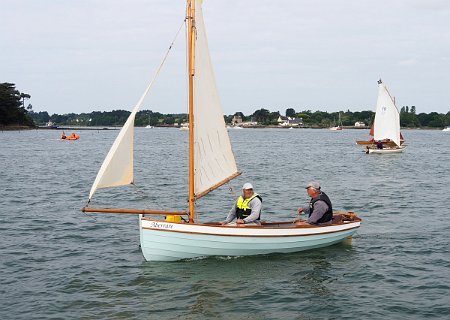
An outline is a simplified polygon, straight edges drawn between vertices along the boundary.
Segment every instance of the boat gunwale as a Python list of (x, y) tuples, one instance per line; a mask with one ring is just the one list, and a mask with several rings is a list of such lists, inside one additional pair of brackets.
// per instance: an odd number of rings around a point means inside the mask
[[(253, 226), (248, 225), (244, 227), (240, 226), (212, 225), (210, 224), (169, 222), (164, 220), (153, 219), (142, 217), (141, 219), (151, 222), (166, 223), (177, 225), (204, 227), (226, 229), (233, 229), (231, 230), (239, 229), (243, 231), (246, 230), (271, 230), (269, 231), (279, 230), (283, 231), (290, 230), (298, 230), (298, 231), (306, 229), (315, 230), (329, 227), (350, 226), (339, 230), (330, 230), (322, 232), (302, 234), (246, 234), (224, 233), (218, 233), (184, 230), (176, 230), (168, 228), (164, 228), (141, 226), (142, 231), (143, 230), (162, 231), (186, 234), (192, 234), (205, 235), (220, 236), (243, 237), (267, 237), (271, 238), (275, 237), (285, 237), (310, 236), (328, 234), (347, 231), (359, 228), (362, 220), (356, 216), (354, 221), (350, 221), (342, 223), (326, 225), (320, 225), (316, 226), (310, 225), (294, 225), (291, 227), (280, 228), (260, 226), (257, 225)], [(272, 222), (269, 224), (294, 224), (291, 222), (283, 222), (278, 223)], [(356, 223), (358, 223), (358, 225), (349, 226)]]
[[(314, 225), (306, 224), (296, 225), (291, 221), (285, 221), (263, 222), (262, 225), (222, 225), (218, 222), (196, 223), (177, 222), (151, 218), (145, 217), (141, 217), (142, 220), (159, 222), (164, 223), (168, 223), (181, 225), (196, 226), (214, 227), (225, 228), (236, 228), (243, 229), (241, 228), (264, 229), (283, 229), (320, 228), (344, 225), (350, 223), (363, 221), (358, 217), (354, 218), (356, 220), (350, 221), (345, 221), (341, 223), (328, 224), (318, 225)], [(294, 225), (291, 227), (270, 227), (267, 225), (279, 225), (282, 224), (287, 224)]]
[(369, 148), (366, 150), (369, 150), (369, 153), (380, 154), (399, 153), (403, 152), (406, 148), (406, 145), (401, 145), (403, 146), (392, 148), (385, 148), (381, 149), (375, 148)]
[[(247, 234), (223, 234), (203, 232), (189, 231), (178, 230), (168, 229), (162, 229), (156, 228), (142, 227), (143, 230), (147, 230), (167, 232), (171, 232), (185, 234), (205, 235), (209, 236), (232, 237), (238, 237), (261, 238), (275, 238), (296, 237), (315, 236), (319, 235), (330, 234), (348, 231), (359, 228), (359, 225), (353, 227), (340, 230), (329, 231), (309, 234), (300, 234), (278, 235), (269, 235)], [(274, 228), (272, 229), (284, 230), (288, 230), (288, 228)], [(289, 228), (290, 229), (296, 229), (294, 228)]]

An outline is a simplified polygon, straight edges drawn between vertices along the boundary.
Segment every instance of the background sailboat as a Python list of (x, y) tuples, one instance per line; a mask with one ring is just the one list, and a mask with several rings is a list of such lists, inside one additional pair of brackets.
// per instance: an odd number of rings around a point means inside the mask
[(370, 133), (373, 137), (373, 139), (366, 141), (357, 141), (357, 144), (366, 145), (366, 153), (395, 153), (402, 152), (405, 147), (402, 144), (404, 140), (400, 132), (400, 115), (395, 103), (386, 86), (380, 79), (378, 82), (379, 89), (378, 94), (376, 110), (374, 122)]
[(329, 130), (336, 131), (342, 131), (343, 129), (342, 123), (341, 120), (340, 112), (339, 111), (338, 120), (338, 125), (336, 126), (332, 126), (334, 127), (329, 128)]
[[(218, 223), (200, 223), (196, 215), (195, 201), (241, 174), (237, 168), (223, 116), (208, 47), (202, 11), (202, 0), (187, 0), (187, 29), (189, 101), (189, 179), (188, 210), (184, 212), (107, 208), (82, 208), (86, 212), (103, 212), (139, 214), (140, 241), (143, 254), (146, 260), (168, 261), (207, 256), (234, 256), (263, 254), (275, 252), (293, 252), (325, 246), (339, 242), (353, 234), (360, 225), (360, 219), (353, 213), (346, 213), (336, 216), (333, 224), (325, 226), (296, 226), (292, 221), (264, 223), (260, 226), (242, 227), (223, 226)], [(89, 203), (96, 189), (129, 184), (133, 183), (133, 126), (135, 115), (151, 85), (151, 83), (123, 127), (102, 165), (89, 194)], [(185, 223), (181, 218), (184, 214), (189, 218)], [(166, 216), (158, 219), (150, 215)]]

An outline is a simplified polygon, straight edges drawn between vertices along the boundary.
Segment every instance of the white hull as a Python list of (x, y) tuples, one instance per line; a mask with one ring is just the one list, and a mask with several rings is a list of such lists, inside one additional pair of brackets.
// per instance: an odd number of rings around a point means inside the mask
[(211, 225), (175, 223), (158, 220), (152, 220), (148, 218), (140, 218), (140, 237), (141, 247), (144, 257), (148, 261), (174, 261), (184, 259), (213, 256), (245, 256), (275, 253), (289, 253), (327, 246), (337, 243), (354, 234), (360, 225), (360, 221), (348, 222), (341, 224), (317, 227), (296, 227), (291, 224), (281, 227), (277, 225), (261, 227), (235, 227)]
[(332, 127), (330, 128), (329, 129), (329, 130), (334, 131), (342, 131), (343, 130), (342, 127)]
[(450, 132), (450, 127), (446, 127), (448, 128), (444, 128), (442, 131), (446, 132)]
[[(393, 148), (382, 148), (384, 149), (370, 148), (368, 149), (368, 153), (370, 154), (374, 153), (375, 154), (386, 154), (399, 153), (403, 152), (403, 150), (407, 147), (401, 146), (403, 147)], [(367, 151), (366, 152), (367, 154)]]

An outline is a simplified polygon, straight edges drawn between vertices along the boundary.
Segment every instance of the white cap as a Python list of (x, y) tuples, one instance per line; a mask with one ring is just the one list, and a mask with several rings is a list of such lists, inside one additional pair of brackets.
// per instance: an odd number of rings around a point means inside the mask
[(320, 190), (320, 185), (319, 183), (315, 181), (312, 181), (308, 183), (306, 187), (306, 189), (307, 189), (311, 187), (317, 190)]
[(242, 188), (243, 190), (252, 189), (253, 189), (253, 187), (251, 183), (245, 183)]

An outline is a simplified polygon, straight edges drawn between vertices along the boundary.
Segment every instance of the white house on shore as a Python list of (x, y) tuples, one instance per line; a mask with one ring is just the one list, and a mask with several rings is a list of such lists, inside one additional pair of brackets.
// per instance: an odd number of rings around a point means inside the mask
[(354, 126), (357, 127), (365, 127), (366, 126), (364, 122), (355, 122)]
[(277, 120), (279, 126), (284, 127), (297, 127), (303, 125), (303, 121), (302, 118), (294, 118), (282, 116), (280, 115), (278, 119)]
[(241, 124), (243, 121), (242, 122), (242, 117), (239, 115), (234, 115), (231, 122), (233, 126)]

